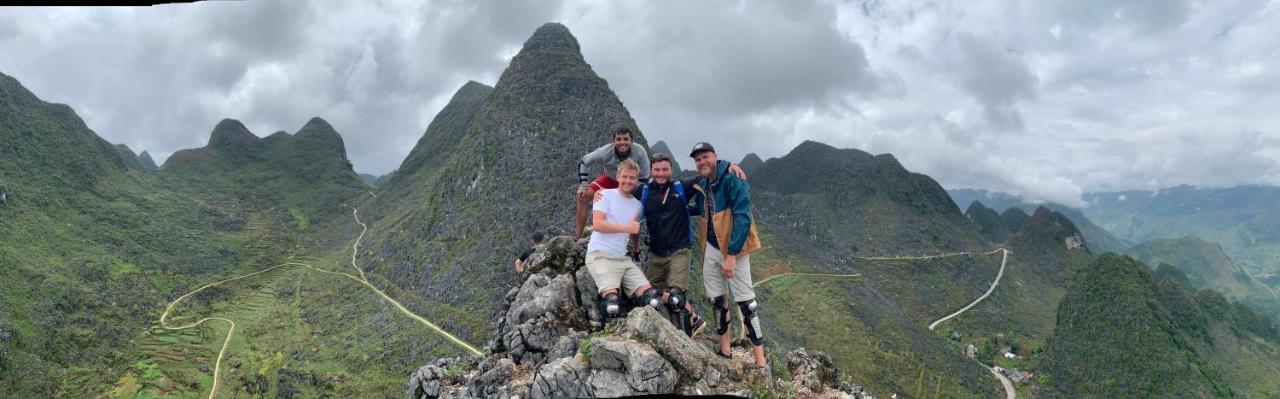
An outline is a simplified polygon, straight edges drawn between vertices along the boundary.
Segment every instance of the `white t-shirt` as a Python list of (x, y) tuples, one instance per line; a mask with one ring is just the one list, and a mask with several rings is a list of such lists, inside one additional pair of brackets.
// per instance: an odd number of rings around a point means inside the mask
[[(615, 189), (607, 189), (602, 191), (603, 196), (599, 202), (594, 203), (592, 211), (600, 211), (605, 213), (607, 222), (618, 224), (628, 223), (636, 219), (641, 210), (641, 204), (638, 198), (625, 198)], [(587, 252), (603, 251), (612, 255), (621, 257), (626, 255), (630, 233), (604, 233), (593, 230), (587, 248)]]

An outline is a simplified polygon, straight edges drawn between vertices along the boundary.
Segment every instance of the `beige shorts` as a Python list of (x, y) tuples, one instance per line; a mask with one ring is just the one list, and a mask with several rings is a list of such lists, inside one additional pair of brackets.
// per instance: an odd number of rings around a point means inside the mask
[(598, 294), (613, 289), (624, 288), (626, 292), (632, 295), (640, 288), (649, 284), (642, 271), (630, 258), (614, 256), (602, 251), (596, 251), (586, 254), (586, 266), (598, 288)]
[(678, 287), (687, 292), (689, 288), (689, 277), (691, 254), (690, 248), (683, 248), (667, 256), (661, 256), (650, 254), (648, 267), (645, 273), (646, 278), (658, 289), (665, 290), (671, 287)]
[(736, 262), (732, 278), (725, 278), (722, 268), (724, 261), (723, 256), (719, 250), (712, 247), (708, 244), (704, 244), (704, 260), (702, 270), (704, 282), (708, 298), (715, 298), (728, 292), (732, 297), (731, 302), (741, 302), (750, 300), (755, 298), (748, 253), (736, 256)]

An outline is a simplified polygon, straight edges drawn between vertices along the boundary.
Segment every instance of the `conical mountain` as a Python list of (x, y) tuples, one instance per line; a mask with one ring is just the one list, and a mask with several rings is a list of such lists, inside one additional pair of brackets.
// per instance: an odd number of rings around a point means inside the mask
[(1042, 206), (1034, 212), (1023, 229), (1017, 232), (1009, 240), (1009, 248), (1018, 253), (1020, 258), (1042, 260), (1028, 264), (1035, 269), (1036, 275), (1047, 280), (1050, 286), (1065, 287), (1066, 279), (1082, 265), (1077, 261), (1089, 253), (1082, 234), (1068, 217)]
[(763, 166), (764, 162), (757, 154), (753, 152), (746, 155), (740, 163), (740, 167), (749, 175), (753, 174), (756, 171)]
[(424, 168), (430, 169), (449, 157), (466, 134), (471, 122), (479, 112), (485, 101), (493, 91), (492, 87), (473, 81), (468, 81), (453, 96), (448, 104), (439, 112), (401, 166), (400, 171), (405, 174), (413, 174)]
[(259, 140), (245, 125), (238, 120), (232, 119), (222, 119), (215, 127), (211, 133), (208, 147), (226, 151), (247, 150), (254, 147)]
[(305, 152), (324, 153), (331, 154), (343, 159), (347, 158), (344, 141), (332, 125), (318, 117), (313, 117), (294, 135), (296, 147)]
[(983, 236), (993, 243), (1004, 243), (1012, 234), (1009, 227), (1005, 224), (1005, 220), (995, 210), (988, 208), (978, 201), (973, 201), (965, 212), (965, 216), (969, 219), (976, 225)]
[[(487, 320), (516, 276), (510, 262), (534, 231), (566, 232), (572, 226), (578, 160), (587, 152), (609, 142), (616, 126), (631, 126), (638, 144), (646, 142), (623, 104), (583, 58), (577, 41), (563, 25), (550, 23), (535, 30), (486, 97), (482, 85), (470, 84), (462, 89), (446, 111), (436, 118), (410, 158), (369, 207), (369, 215), (377, 220), (366, 241), (371, 263), (366, 269), (408, 292), (404, 297), (424, 298), (416, 305), (462, 336), (479, 343), (488, 339)], [(440, 155), (429, 146), (438, 141), (429, 136), (442, 132)], [(447, 144), (463, 125), (467, 128), (454, 144)], [(485, 97), (475, 115), (465, 122), (480, 97)]]
[(145, 172), (149, 173), (154, 172), (159, 169), (159, 168), (153, 159), (148, 152), (144, 150), (143, 152), (138, 155), (138, 159)]
[(670, 158), (674, 175), (679, 175), (682, 170), (679, 160), (682, 158), (687, 159), (687, 152), (677, 153), (673, 153), (673, 152), (664, 141), (659, 140), (650, 147), (648, 148), (650, 156), (660, 153), (667, 154)]
[(137, 155), (125, 144), (114, 144), (121, 161), (128, 169), (140, 172), (147, 172)]

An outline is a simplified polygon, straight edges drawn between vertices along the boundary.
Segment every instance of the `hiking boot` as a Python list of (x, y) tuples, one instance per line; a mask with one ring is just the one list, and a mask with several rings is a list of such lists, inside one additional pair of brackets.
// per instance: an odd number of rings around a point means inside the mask
[(691, 327), (692, 333), (691, 338), (696, 336), (705, 328), (706, 324), (703, 319), (699, 316), (695, 314), (691, 323)]

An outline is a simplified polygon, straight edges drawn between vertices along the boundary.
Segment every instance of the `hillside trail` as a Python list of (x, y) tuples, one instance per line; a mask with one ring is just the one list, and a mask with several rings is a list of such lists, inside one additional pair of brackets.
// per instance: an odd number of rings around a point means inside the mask
[[(959, 310), (934, 321), (928, 325), (928, 330), (934, 330), (936, 326), (961, 314), (973, 307), (990, 295), (1000, 283), (1007, 264), (1010, 251), (1002, 247), (982, 254), (989, 255), (1002, 251), (1002, 257), (1000, 267), (994, 280), (986, 292)], [(956, 252), (936, 255), (906, 256), (868, 257), (854, 257), (857, 259), (877, 261), (910, 260), (927, 260), (958, 256), (974, 255), (974, 252)], [(785, 273), (768, 277), (751, 285), (755, 287), (779, 277), (793, 276), (832, 277), (845, 278), (860, 277), (861, 273), (844, 274), (797, 273)], [(998, 372), (993, 368), (981, 363), (979, 364), (986, 368), (999, 380), (1006, 395), (1006, 399), (1016, 399), (1016, 392), (1010, 380)]]
[(360, 243), (368, 229), (367, 225), (360, 221), (357, 208), (353, 208), (353, 219), (363, 228), (352, 248), (351, 267), (355, 269), (358, 275), (322, 269), (307, 263), (289, 261), (258, 271), (210, 283), (200, 287), (179, 297), (168, 304), (159, 321), (160, 327), (166, 330), (175, 331), (194, 328), (210, 321), (220, 321), (228, 324), (229, 328), (214, 365), (212, 382), (209, 394), (210, 399), (215, 398), (219, 384), (221, 365), (236, 327), (235, 320), (219, 317), (206, 317), (185, 325), (172, 326), (168, 323), (170, 315), (177, 304), (203, 290), (226, 283), (267, 273), (288, 266), (300, 267), (315, 272), (348, 278), (362, 284), (391, 304), (399, 311), (469, 352), (479, 356), (484, 354), (472, 345), (445, 330), (428, 319), (413, 312), (368, 281), (358, 264), (357, 255)]

